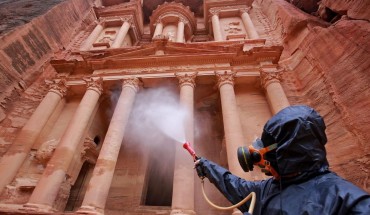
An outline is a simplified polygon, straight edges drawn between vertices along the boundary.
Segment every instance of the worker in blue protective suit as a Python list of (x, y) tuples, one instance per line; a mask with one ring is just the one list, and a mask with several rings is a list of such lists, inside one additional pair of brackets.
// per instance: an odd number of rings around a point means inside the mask
[[(236, 204), (246, 197), (251, 192), (255, 192), (257, 197), (253, 214), (280, 215), (284, 214), (299, 215), (320, 215), (363, 214), (370, 215), (370, 195), (361, 189), (330, 171), (326, 155), (325, 145), (327, 141), (325, 131), (326, 127), (322, 118), (314, 109), (306, 106), (290, 106), (280, 111), (265, 124), (261, 138), (256, 140), (251, 147), (239, 147), (238, 152), (238, 159), (244, 171), (251, 171), (254, 165), (260, 166), (263, 172), (274, 177), (260, 181), (247, 181), (234, 175), (224, 168), (204, 158), (199, 159), (195, 165), (198, 175), (207, 177), (231, 203)], [(249, 202), (238, 208), (246, 215), (248, 213)]]

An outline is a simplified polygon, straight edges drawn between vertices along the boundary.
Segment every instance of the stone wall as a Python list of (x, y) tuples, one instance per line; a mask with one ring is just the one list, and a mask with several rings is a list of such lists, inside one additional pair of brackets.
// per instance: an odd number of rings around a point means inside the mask
[[(44, 73), (50, 59), (56, 51), (65, 49), (69, 44), (71, 40), (80, 29), (85, 27), (95, 19), (91, 10), (92, 0), (87, 1), (81, 0), (69, 0), (52, 7), (48, 12), (36, 18), (24, 25), (17, 27), (12, 30), (8, 31), (0, 36), (0, 94), (0, 121), (2, 121), (11, 108), (12, 102), (16, 101), (20, 94), (32, 84), (40, 75)], [(29, 13), (28, 18), (33, 17)], [(83, 20), (88, 23), (80, 23)], [(46, 4), (44, 7), (51, 5)]]
[(370, 138), (369, 132), (370, 106), (369, 70), (370, 46), (369, 40), (370, 26), (369, 21), (360, 19), (366, 19), (363, 12), (364, 8), (369, 11), (369, 4), (363, 1), (350, 5), (342, 1), (323, 1), (327, 7), (332, 7), (332, 11), (346, 10), (351, 19), (344, 16), (333, 24), (324, 22), (313, 16), (307, 14), (282, 0), (258, 0), (257, 2), (268, 17), (275, 30), (283, 42), (284, 50), (280, 63), (285, 69), (283, 85), (291, 104), (305, 103), (315, 108), (324, 116), (327, 126), (328, 142), (327, 147), (329, 161), (332, 169), (345, 178), (366, 190), (370, 191), (370, 185), (368, 168), (370, 160), (369, 146), (366, 141)]

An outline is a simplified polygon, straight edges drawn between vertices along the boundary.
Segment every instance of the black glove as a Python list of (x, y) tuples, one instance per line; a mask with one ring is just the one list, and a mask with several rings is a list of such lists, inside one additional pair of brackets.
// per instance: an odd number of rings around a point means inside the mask
[(198, 177), (202, 179), (206, 177), (206, 176), (203, 170), (202, 162), (202, 158), (198, 158), (195, 162), (195, 166), (194, 167), (196, 170)]

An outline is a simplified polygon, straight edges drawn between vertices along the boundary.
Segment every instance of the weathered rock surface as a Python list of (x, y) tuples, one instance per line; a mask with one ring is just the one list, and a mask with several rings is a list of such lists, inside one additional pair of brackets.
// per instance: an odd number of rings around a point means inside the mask
[(322, 0), (321, 4), (329, 8), (333, 11), (343, 15), (346, 15), (352, 19), (363, 19), (365, 20), (370, 21), (370, 11), (369, 13), (370, 7), (370, 1), (366, 0), (349, 1), (347, 0)]
[(18, 26), (25, 24), (31, 21), (32, 19), (44, 14), (50, 10), (54, 6), (66, 0), (50, 0), (46, 1), (28, 0), (4, 0), (0, 2), (0, 35), (2, 35)]
[[(342, 176), (368, 191), (370, 190), (369, 171), (370, 155), (367, 141), (370, 137), (368, 130), (370, 129), (370, 60), (370, 44), (369, 40), (370, 30), (370, 23), (365, 20), (350, 20), (345, 17), (330, 26), (326, 23), (320, 22), (317, 18), (304, 13), (293, 7), (287, 7), (285, 1), (259, 0), (265, 13), (269, 18), (283, 42), (284, 50), (280, 63), (287, 71), (284, 75), (284, 87), (291, 103), (296, 104), (302, 103), (309, 104), (315, 108), (324, 116), (327, 126), (327, 132), (329, 141), (327, 145), (328, 156), (332, 169)], [(363, 1), (361, 6), (357, 3), (357, 7), (369, 8), (367, 3)], [(352, 18), (362, 16), (360, 11), (353, 14)]]
[[(3, 17), (0, 21), (0, 25), (9, 30), (4, 31), (0, 38), (0, 102), (2, 111), (7, 112), (11, 103), (16, 100), (19, 96), (43, 71), (45, 67), (45, 63), (52, 57), (53, 53), (69, 45), (71, 39), (77, 30), (76, 28), (81, 26), (80, 22), (84, 17), (87, 22), (94, 19), (90, 12), (92, 1), (75, 0), (69, 1), (57, 0), (42, 2), (30, 1), (5, 1), (0, 4), (0, 13)], [(10, 19), (21, 19), (30, 23), (14, 28), (18, 24), (14, 24)], [(63, 2), (55, 7), (51, 7), (60, 2)], [(9, 31), (10, 27), (15, 31)], [(0, 115), (0, 119), (5, 117)], [(13, 14), (13, 10), (17, 12)], [(90, 23), (86, 23), (83, 27)], [(85, 16), (90, 16), (90, 19)]]

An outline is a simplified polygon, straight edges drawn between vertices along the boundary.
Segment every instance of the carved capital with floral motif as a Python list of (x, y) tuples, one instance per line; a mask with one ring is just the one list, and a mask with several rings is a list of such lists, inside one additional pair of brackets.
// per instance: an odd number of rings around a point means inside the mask
[(196, 84), (195, 81), (197, 74), (196, 72), (191, 74), (187, 73), (183, 74), (177, 73), (175, 73), (175, 75), (178, 79), (179, 80), (179, 84), (180, 88), (184, 86), (192, 86), (190, 87), (195, 88)]
[(266, 89), (267, 86), (272, 83), (280, 83), (282, 79), (282, 70), (277, 70), (276, 68), (270, 69), (266, 69), (262, 68), (260, 69), (261, 85)]
[(129, 87), (133, 89), (136, 93), (139, 89), (140, 85), (140, 80), (138, 78), (134, 77), (132, 78), (124, 79), (122, 83), (122, 90), (125, 87)]
[(217, 15), (218, 16), (221, 10), (220, 8), (211, 8), (209, 11), (209, 12), (213, 17), (213, 15)]
[(239, 12), (241, 16), (243, 13), (249, 13), (249, 12), (251, 8), (249, 7), (250, 8), (246, 7), (242, 7), (244, 8), (239, 8)]
[(100, 77), (93, 79), (95, 78), (90, 77), (88, 78), (87, 78), (82, 79), (86, 82), (87, 86), (87, 90), (92, 90), (96, 91), (99, 95), (101, 95), (103, 91), (103, 79)]
[(133, 23), (133, 17), (131, 16), (122, 16), (124, 17), (120, 17), (120, 19), (122, 22), (122, 24), (125, 22), (129, 23), (131, 26)]
[(227, 84), (234, 85), (234, 78), (236, 74), (236, 72), (227, 71), (221, 72), (216, 71), (215, 74), (217, 78), (217, 84), (218, 88), (221, 88), (222, 85)]
[(50, 83), (49, 84), (49, 92), (52, 92), (57, 94), (58, 95), (62, 98), (67, 94), (68, 87), (65, 79), (62, 79), (58, 80), (54, 80)]

